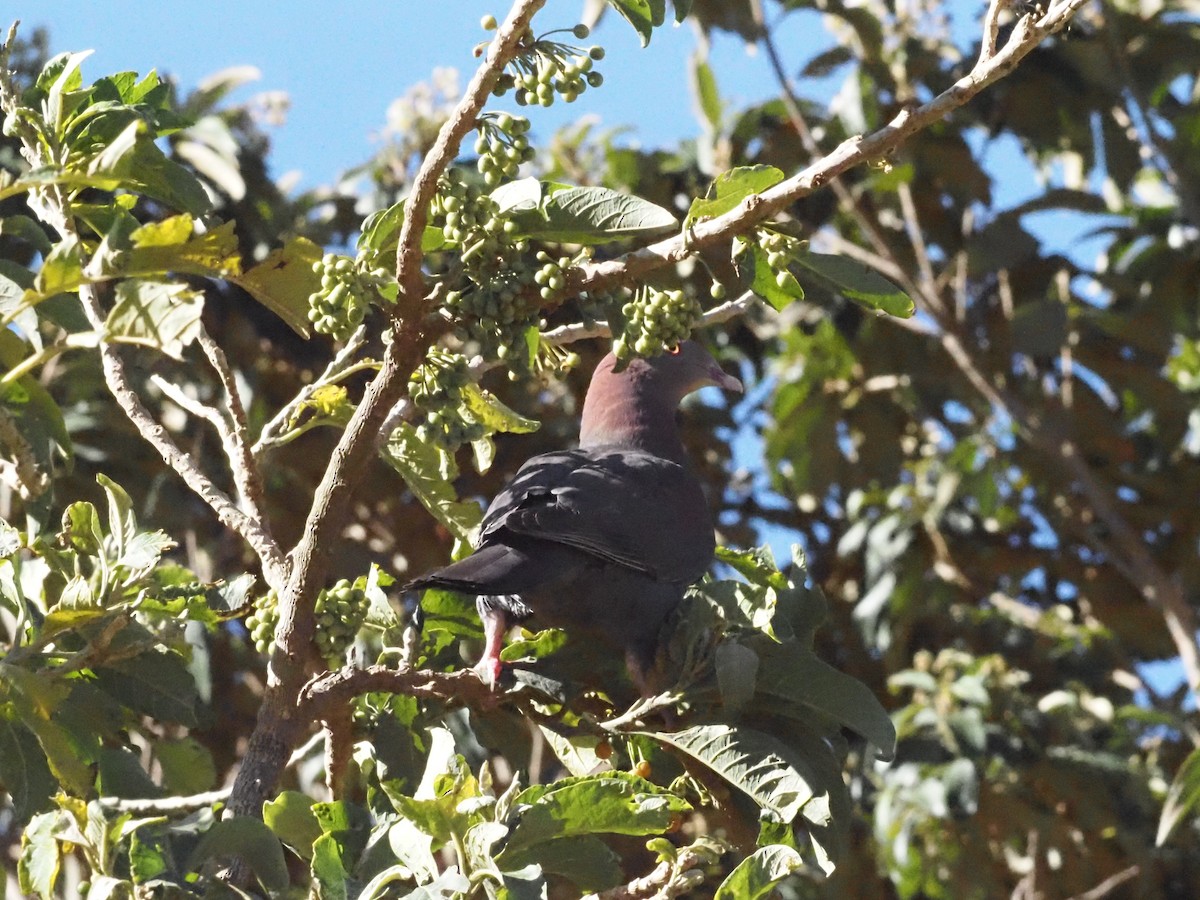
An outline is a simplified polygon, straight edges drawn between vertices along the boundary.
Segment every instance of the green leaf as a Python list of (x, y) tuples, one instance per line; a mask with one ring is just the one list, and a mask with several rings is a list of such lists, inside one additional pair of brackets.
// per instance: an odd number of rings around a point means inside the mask
[(108, 525), (109, 531), (116, 545), (118, 555), (122, 554), (126, 545), (137, 532), (136, 520), (132, 511), (132, 501), (127, 492), (115, 482), (102, 473), (97, 475), (97, 481), (104, 490), (107, 498)]
[(656, 23), (655, 18), (655, 6), (661, 10), (665, 8), (665, 3), (661, 0), (656, 3), (652, 3), (648, 0), (608, 0), (609, 4), (616, 9), (618, 13), (632, 25), (637, 33), (643, 47), (648, 46), (655, 24), (662, 24), (663, 17), (661, 13)]
[(125, 747), (102, 747), (97, 755), (97, 791), (102, 795), (129, 798), (145, 798), (161, 796), (163, 792), (154, 782), (140, 763), (139, 755)]
[(598, 892), (614, 887), (622, 881), (622, 870), (619, 857), (604, 841), (593, 835), (578, 835), (544, 842), (521, 852), (505, 857), (509, 866), (519, 868), (536, 863), (545, 874), (557, 875), (570, 881), (583, 892)]
[(523, 809), (499, 859), (504, 860), (521, 850), (546, 841), (575, 835), (605, 833), (634, 835), (657, 834), (666, 830), (675, 815), (691, 808), (685, 800), (647, 781), (625, 773), (609, 772), (560, 780), (552, 784), (534, 786), (522, 791), (515, 800), (514, 809)]
[(35, 351), (40, 349), (41, 336), (38, 326), (38, 312), (33, 308), (39, 299), (35, 292), (28, 290), (35, 283), (35, 276), (30, 270), (10, 260), (0, 259), (0, 316), (6, 317), (32, 344)]
[(55, 778), (69, 791), (78, 796), (86, 795), (92, 788), (93, 778), (84, 749), (77, 744), (70, 733), (55, 720), (69, 689), (64, 683), (43, 672), (33, 672), (0, 661), (0, 703), (10, 703), (21, 723), (35, 735)]
[(580, 734), (568, 736), (560, 734), (543, 725), (539, 725), (540, 730), (556, 756), (572, 776), (585, 776), (593, 773), (602, 762), (595, 749), (606, 739), (593, 735)]
[(788, 272), (778, 273), (769, 266), (766, 253), (757, 242), (751, 242), (739, 237), (734, 240), (734, 257), (740, 270), (744, 272), (748, 271), (751, 279), (750, 289), (777, 310), (782, 310), (793, 302), (804, 298), (804, 291), (794, 277)]
[(759, 656), (750, 648), (731, 640), (725, 640), (716, 648), (715, 663), (717, 679), (723, 705), (728, 715), (735, 716), (753, 699), (759, 663)]
[(685, 221), (685, 229), (701, 219), (718, 217), (734, 209), (746, 198), (758, 194), (783, 180), (784, 172), (772, 166), (756, 165), (736, 168), (720, 174), (710, 186), (705, 197), (693, 200)]
[[(459, 872), (457, 866), (451, 866), (433, 880), (402, 896), (402, 900), (459, 900), (470, 892), (472, 888), (471, 882)], [(378, 900), (384, 896), (391, 897), (396, 896), (395, 892), (382, 893), (382, 889), (393, 881), (400, 880), (409, 880), (406, 876), (407, 870), (400, 867), (394, 867), (372, 879), (359, 895), (358, 900)]]
[(57, 133), (61, 133), (67, 114), (68, 105), (64, 101), (64, 95), (78, 91), (82, 85), (80, 66), (83, 61), (95, 51), (88, 50), (79, 52), (59, 54), (47, 63), (40, 74), (35, 87), (46, 93), (44, 106), (47, 124)]
[(855, 260), (842, 256), (816, 253), (804, 250), (794, 255), (794, 262), (820, 277), (838, 292), (868, 309), (903, 318), (911, 317), (915, 311), (914, 302), (899, 288), (874, 270)]
[(142, 884), (160, 876), (171, 868), (173, 861), (170, 856), (169, 847), (164, 837), (160, 835), (146, 836), (136, 831), (130, 836), (129, 855), (130, 874), (135, 883)]
[(668, 210), (640, 198), (602, 187), (577, 187), (548, 183), (543, 183), (545, 194), (537, 208), (512, 212), (509, 217), (517, 224), (520, 236), (546, 241), (589, 245), (607, 243), (615, 240), (656, 234), (675, 229), (679, 223)]
[(34, 282), (34, 290), (42, 296), (47, 297), (60, 293), (74, 291), (87, 280), (83, 276), (78, 244), (74, 239), (62, 241), (56, 244), (49, 255), (43, 260), (43, 264)]
[(270, 891), (280, 891), (287, 887), (289, 880), (282, 846), (279, 840), (263, 822), (257, 819), (241, 816), (218, 821), (206, 832), (189, 857), (187, 869), (195, 872), (207, 859), (240, 857), (252, 870), (264, 888)]
[(800, 704), (828, 717), (863, 736), (877, 748), (881, 759), (890, 759), (894, 756), (896, 736), (894, 724), (873, 693), (865, 684), (825, 663), (809, 649), (801, 649), (790, 643), (759, 647), (763, 657), (758, 679), (757, 694), (774, 708), (785, 709), (787, 703)]
[(217, 780), (216, 768), (210, 750), (192, 737), (158, 740), (153, 744), (154, 755), (162, 771), (162, 785), (176, 795), (190, 795), (212, 790)]
[[(72, 442), (64, 421), (62, 412), (48, 391), (31, 375), (25, 375), (5, 386), (0, 386), (0, 402), (14, 421), (21, 436), (27, 443), (40, 472), (50, 472), (56, 460), (61, 457), (69, 463), (73, 460)], [(11, 368), (24, 359), (28, 346), (12, 330), (0, 330), (0, 365)]]
[(406, 198), (403, 198), (385, 209), (371, 213), (362, 223), (357, 243), (358, 249), (368, 249), (380, 252), (395, 247), (403, 221)]
[(526, 177), (502, 184), (492, 190), (490, 197), (497, 205), (499, 212), (508, 215), (531, 212), (540, 208), (547, 189), (553, 185), (544, 183), (533, 177)]
[(491, 393), (472, 382), (468, 382), (463, 388), (462, 392), (464, 404), (474, 420), (492, 431), (497, 432), (525, 434), (535, 432), (540, 426), (540, 422), (523, 416), (511, 409)]
[[(693, 94), (699, 111), (710, 132), (715, 133), (719, 132), (721, 127), (723, 106), (714, 74), (706, 56), (697, 51), (693, 53), (690, 59), (690, 68)], [(689, 215), (689, 224), (692, 219)]]
[(52, 242), (41, 225), (35, 220), (29, 217), (21, 215), (15, 215), (0, 219), (0, 236), (16, 238), (26, 243), (44, 257), (50, 253), (52, 246)]
[(309, 296), (320, 289), (320, 275), (314, 272), (313, 265), (321, 259), (323, 254), (320, 247), (307, 238), (297, 237), (288, 241), (284, 246), (273, 251), (260, 263), (242, 274), (229, 279), (277, 315), (290, 327), (304, 338), (308, 338), (311, 332), (307, 317)]
[(180, 215), (158, 223), (143, 226), (130, 235), (135, 247), (121, 251), (114, 258), (105, 260), (98, 250), (97, 257), (87, 268), (88, 273), (95, 275), (101, 271), (118, 273), (122, 276), (155, 276), (171, 273), (189, 274), (213, 278), (230, 278), (241, 273), (241, 260), (234, 222), (230, 221), (190, 240), (192, 224), (191, 216)]
[(104, 535), (99, 522), (98, 514), (94, 505), (87, 501), (76, 501), (68, 506), (63, 515), (59, 538), (66, 544), (81, 553), (93, 556), (98, 555), (103, 547)]
[(1194, 813), (1200, 806), (1200, 748), (1192, 751), (1182, 764), (1171, 784), (1164, 803), (1156, 835), (1156, 846), (1163, 846), (1185, 817)]
[(444, 471), (442, 458), (437, 449), (420, 441), (412, 427), (403, 422), (393, 433), (381, 452), (382, 456), (404, 479), (410, 490), (435, 519), (445, 526), (457, 539), (472, 544), (474, 532), (482, 518), (482, 510), (477, 503), (458, 500), (453, 488)]
[(458, 593), (440, 589), (429, 589), (422, 594), (420, 604), (424, 617), (423, 631), (431, 636), (437, 632), (444, 632), (455, 638), (480, 639), (483, 634), (474, 599)]
[(401, 819), (390, 826), (388, 833), (388, 842), (398, 862), (402, 863), (417, 881), (422, 882), (430, 880), (437, 874), (438, 864), (432, 849), (434, 836), (418, 828), (416, 823), (406, 819)]
[(316, 896), (324, 900), (347, 900), (346, 882), (348, 874), (342, 856), (342, 850), (339, 842), (332, 834), (323, 834), (315, 840), (311, 849), (311, 863), (310, 867), (316, 887)]
[(781, 741), (769, 735), (748, 728), (725, 725), (701, 725), (670, 733), (644, 733), (645, 737), (675, 748), (700, 761), (731, 784), (750, 796), (760, 806), (787, 822), (792, 821), (815, 795), (801, 768), (807, 768), (795, 758), (794, 752)]
[(311, 859), (313, 855), (313, 844), (324, 833), (312, 809), (313, 800), (299, 791), (283, 791), (275, 800), (264, 803), (263, 810), (263, 820), (278, 837), (306, 860)]
[(46, 807), (57, 786), (37, 739), (12, 713), (11, 707), (0, 707), (0, 782), (11, 799), (12, 814), (19, 824), (27, 821), (33, 813)]
[(55, 886), (61, 866), (61, 851), (56, 835), (61, 814), (56, 811), (35, 816), (21, 836), (21, 854), (18, 865), (19, 888), (27, 895), (35, 895), (46, 900), (53, 900)]
[(169, 159), (155, 143), (155, 136), (140, 117), (133, 122), (92, 160), (87, 169), (87, 176), (114, 179), (116, 183), (159, 200), (170, 207), (198, 217), (212, 210), (208, 195), (195, 175), (179, 164)]
[(6, 520), (0, 519), (0, 559), (9, 557), (19, 551), (22, 545), (22, 539), (21, 532)]
[(198, 699), (196, 684), (182, 657), (178, 653), (151, 651), (127, 659), (116, 661), (107, 666), (98, 666), (95, 670), (97, 685), (129, 708), (162, 721), (175, 722), (191, 727), (196, 725), (196, 706)]
[(714, 900), (760, 900), (774, 895), (775, 887), (790, 874), (804, 867), (803, 858), (795, 849), (782, 845), (772, 845), (761, 848), (738, 864), (721, 885), (714, 896)]
[(503, 662), (514, 662), (527, 659), (535, 660), (552, 654), (560, 649), (567, 643), (568, 637), (564, 630), (553, 628), (549, 628), (538, 632), (530, 638), (513, 641), (506, 645), (499, 656)]
[(131, 279), (119, 281), (116, 288), (116, 303), (108, 315), (105, 327), (109, 338), (154, 347), (175, 359), (182, 360), (183, 349), (195, 340), (200, 330), (200, 319), (203, 307), (203, 295), (181, 284)]
[(152, 531), (135, 534), (116, 561), (117, 565), (126, 569), (129, 577), (141, 578), (157, 565), (164, 552), (177, 546), (175, 541), (161, 531)]

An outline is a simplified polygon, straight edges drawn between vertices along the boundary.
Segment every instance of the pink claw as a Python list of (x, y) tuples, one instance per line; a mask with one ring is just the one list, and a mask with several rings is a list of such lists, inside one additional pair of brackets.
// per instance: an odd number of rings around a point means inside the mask
[(500, 654), (508, 624), (508, 620), (504, 611), (498, 607), (480, 611), (485, 634), (485, 645), (483, 653), (473, 670), (489, 688), (495, 688), (498, 683), (502, 669)]

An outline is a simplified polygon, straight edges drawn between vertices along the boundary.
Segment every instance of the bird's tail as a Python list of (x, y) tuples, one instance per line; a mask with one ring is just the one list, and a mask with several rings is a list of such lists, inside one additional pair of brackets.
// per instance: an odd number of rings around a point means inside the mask
[(527, 586), (522, 583), (527, 579), (523, 576), (530, 560), (524, 553), (504, 545), (483, 546), (470, 556), (412, 580), (404, 586), (403, 590), (415, 590), (437, 587), (473, 595), (516, 594)]

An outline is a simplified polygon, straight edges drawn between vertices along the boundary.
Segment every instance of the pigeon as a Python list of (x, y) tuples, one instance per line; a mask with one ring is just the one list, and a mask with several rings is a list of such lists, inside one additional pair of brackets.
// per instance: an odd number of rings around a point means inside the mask
[(500, 678), (502, 641), (511, 624), (531, 618), (540, 626), (593, 637), (622, 653), (633, 684), (645, 695), (657, 648), (659, 629), (691, 584), (709, 568), (715, 551), (714, 527), (703, 490), (690, 468), (676, 422), (677, 405), (690, 393), (709, 384), (740, 393), (741, 381), (723, 371), (705, 349), (689, 339), (657, 357), (631, 360), (622, 369), (611, 352), (596, 367), (585, 399), (578, 448), (541, 454), (528, 460), (487, 508), (473, 554), (411, 581), (409, 589), (440, 588), (475, 596), (485, 635), (485, 648), (474, 671), (492, 688)]

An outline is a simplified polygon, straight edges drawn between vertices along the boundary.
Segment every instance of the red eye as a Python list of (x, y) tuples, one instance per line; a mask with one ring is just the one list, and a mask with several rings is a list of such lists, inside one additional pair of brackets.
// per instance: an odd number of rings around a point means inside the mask
[(681, 345), (678, 344), (670, 348), (666, 351), (671, 355), (678, 355), (681, 353), (682, 349)]

